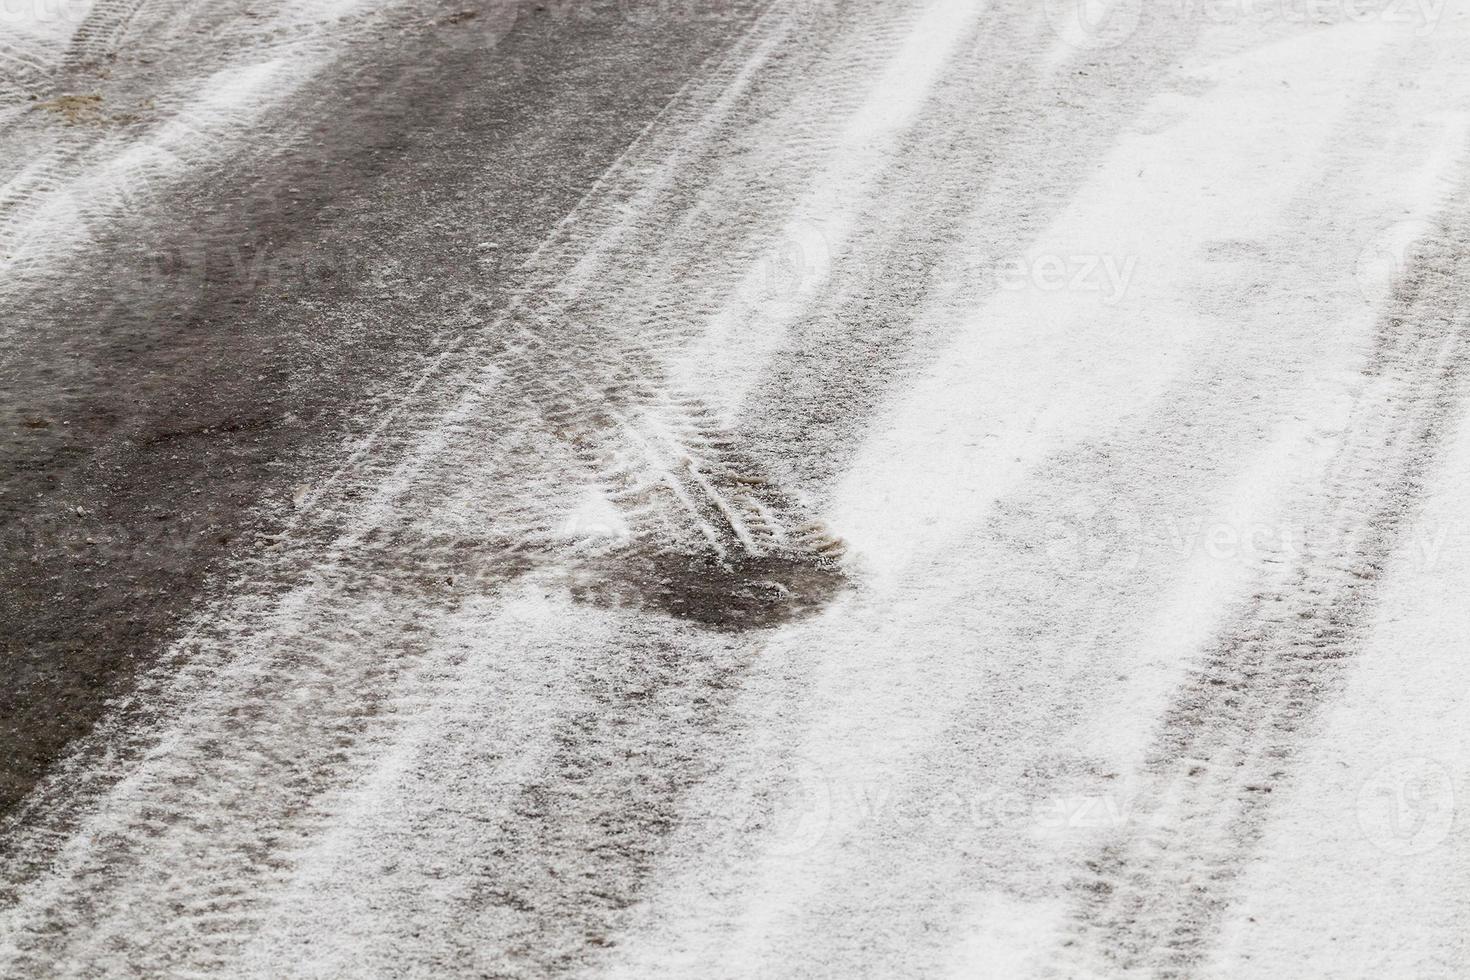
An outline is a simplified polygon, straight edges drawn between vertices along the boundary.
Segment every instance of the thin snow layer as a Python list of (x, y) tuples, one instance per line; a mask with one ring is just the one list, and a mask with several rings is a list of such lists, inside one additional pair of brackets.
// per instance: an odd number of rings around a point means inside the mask
[(203, 611), (150, 677), (10, 819), (0, 881), (0, 970), (10, 975), (438, 976), (726, 976), (1461, 975), (1466, 971), (1465, 660), (1456, 654), (1470, 564), (1464, 384), (1470, 256), (1467, 11), (1451, 3), (1429, 24), (1392, 17), (1233, 17), (1172, 5), (1132, 18), (1126, 0), (1059, 23), (1052, 4), (876, 0), (835, 12), (777, 3), (633, 144), (534, 256), (522, 292), (484, 331), (441, 356), (368, 431), (304, 480), (291, 533), (235, 570), (228, 598)]
[[(188, 4), (180, 0), (30, 0), (0, 4), (0, 82), (11, 56), (10, 105), (0, 102), (0, 129), (8, 149), (0, 160), (0, 291), (31, 287), (75, 251), (146, 216), (173, 186), (249, 149), (259, 140), (263, 122), (312, 76), (330, 63), (351, 35), (360, 0), (309, 3), (278, 0), (245, 8)], [(380, 16), (395, 5), (379, 5), (372, 13)], [(22, 329), (11, 322), (0, 330)]]
[(1465, 764), (1470, 745), (1463, 639), (1470, 626), (1470, 608), (1461, 598), (1470, 582), (1470, 520), (1464, 486), (1470, 475), (1470, 430), (1461, 428), (1427, 478), (1424, 503), (1405, 541), (1390, 558), (1393, 579), (1371, 623), (1358, 668), (1346, 682), (1339, 698), (1324, 713), (1320, 736), (1303, 755), (1299, 776), (1278, 803), (1279, 815), (1261, 843), (1261, 858), (1248, 870), (1243, 901), (1229, 913), (1211, 968), (1221, 976), (1337, 975), (1448, 976), (1464, 973), (1470, 950), (1462, 913), (1470, 899), (1470, 853), (1465, 846), (1464, 805), (1470, 790)]

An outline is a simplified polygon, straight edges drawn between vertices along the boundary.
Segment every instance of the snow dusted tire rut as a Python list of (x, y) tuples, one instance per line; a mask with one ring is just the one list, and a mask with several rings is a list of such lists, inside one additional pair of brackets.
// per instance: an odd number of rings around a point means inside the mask
[(1412, 246), (1413, 261), (1399, 279), (1366, 356), (1357, 400), (1318, 479), (1301, 493), (1302, 524), (1315, 532), (1299, 551), (1269, 556), (1246, 607), (1232, 615), (1208, 646), (1190, 681), (1174, 697), (1147, 760), (1138, 804), (1146, 832), (1110, 843), (1087, 863), (1088, 874), (1077, 882), (1080, 962), (1112, 961), (1119, 969), (1165, 976), (1194, 976), (1211, 949), (1214, 932), (1266, 823), (1274, 795), (1290, 781), (1301, 744), (1316, 735), (1318, 713), (1340, 690), (1376, 608), (1381, 578), (1415, 516), (1427, 471), (1457, 424), (1466, 394), (1465, 365), (1470, 354), (1470, 238), (1470, 214), (1457, 208)]
[[(809, 510), (784, 493), (740, 447), (740, 436), (722, 425), (714, 410), (693, 394), (668, 391), (668, 382), (659, 377), (658, 358), (589, 327), (593, 314), (557, 308), (527, 315), (536, 325), (513, 330), (507, 347), (491, 353), (490, 362), (530, 400), (550, 433), (582, 463), (594, 509), (573, 514), (566, 531), (573, 544), (549, 557), (566, 565), (565, 582), (575, 598), (600, 604), (640, 606), (726, 630), (774, 625), (819, 609), (844, 587), (840, 543)], [(651, 338), (651, 346), (672, 346), (670, 338)]]
[(1162, 977), (1463, 975), (1466, 820), (1462, 593), (1469, 580), (1470, 68), (1470, 9), (1460, 0), (1393, 12), (1321, 5), (1309, 19), (1225, 5), (934, 0), (744, 0), (716, 3), (531, 0), (77, 0), (56, 18), (17, 19), (0, 6), (0, 521), (0, 639), (9, 672), (0, 697), (0, 973), (6, 976), (501, 977)]

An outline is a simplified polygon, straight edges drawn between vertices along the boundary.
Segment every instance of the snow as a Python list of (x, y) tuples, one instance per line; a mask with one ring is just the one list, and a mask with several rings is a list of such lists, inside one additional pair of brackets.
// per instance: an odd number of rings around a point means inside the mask
[[(1004, 103), (1036, 122), (954, 150), (930, 111), (950, 82), (996, 70), (987, 30), (1055, 27), (1057, 11), (935, 0), (859, 6), (829, 40), (800, 30), (775, 7), (628, 149), (533, 257), (529, 284), (484, 330), (412, 378), (356, 444), (340, 447), (307, 478), (286, 548), (253, 556), (140, 687), (29, 802), (10, 838), (35, 853), (0, 865), (20, 887), (0, 916), (0, 959), (9, 969), (310, 976), (584, 972), (623, 976), (765, 976), (1458, 975), (1466, 969), (1466, 659), (1470, 441), (1449, 363), (1463, 318), (1461, 285), (1424, 271), (1447, 224), (1463, 218), (1467, 126), (1464, 10), (1435, 11), (1435, 32), (1380, 17), (1317, 23), (1150, 19), (1122, 0), (1028, 40)], [(580, 601), (577, 584), (606, 575), (675, 579), (678, 567), (613, 562), (638, 547), (759, 555), (762, 545), (731, 512), (718, 447), (780, 424), (782, 359), (823, 356), (802, 324), (827, 316), (845, 331), (897, 329), (905, 340), (868, 415), (830, 378), (850, 456), (831, 448), (833, 479), (765, 498), (778, 533), (799, 513), (842, 542), (847, 586), (813, 613), (764, 629), (717, 629), (634, 603)], [(850, 323), (855, 265), (912, 232), (871, 200), (896, 182), (943, 200), (943, 260), (913, 306), (874, 303), (872, 321)], [(1065, 192), (1050, 210), (1001, 179), (970, 180), (971, 150), (1002, 174), (1061, 167), (1060, 89), (1086, 71), (1121, 73), (1139, 97), (1097, 109), (1098, 152), (1058, 178)], [(239, 131), (285, 86), (279, 61), (222, 69), (176, 124), (181, 132)], [(781, 484), (803, 462), (749, 448), (729, 466), (748, 488)], [(168, 124), (92, 167), (101, 185), (170, 149)], [(1386, 569), (1362, 575), (1379, 506), (1403, 510)], [(1303, 654), (1307, 618), (1340, 616), (1328, 667)], [(1410, 330), (1385, 330), (1415, 275), (1426, 283)], [(1422, 417), (1449, 413), (1419, 477)], [(467, 544), (487, 563), (466, 582), (446, 569)], [(1034, 210), (1046, 219), (996, 230), (995, 213)], [(897, 291), (892, 268), (875, 270), (860, 288)], [(65, 229), (44, 206), (35, 219), (48, 244)], [(579, 311), (586, 331), (564, 333), (558, 303)], [(1135, 65), (1130, 52), (1152, 43), (1170, 55)]]
[(1435, 473), (1415, 525), (1427, 533), (1448, 535), (1446, 546), (1430, 561), (1409, 544), (1394, 557), (1396, 585), (1385, 598), (1359, 666), (1328, 714), (1262, 846), (1262, 854), (1241, 887), (1246, 899), (1233, 909), (1211, 969), (1218, 976), (1349, 975), (1450, 976), (1462, 971), (1470, 952), (1461, 913), (1468, 899), (1464, 804), (1470, 796), (1464, 761), (1470, 750), (1463, 637), (1469, 624), (1463, 596), (1470, 570), (1470, 518), (1463, 489), (1470, 472), (1470, 433), (1461, 428)]
[[(270, 18), (258, 12), (246, 18), (259, 31), (289, 33), (291, 43), (262, 51), (216, 41), (200, 47), (216, 57), (200, 64), (180, 63), (169, 86), (140, 93), (110, 83), (106, 72), (70, 82), (97, 89), (84, 94), (99, 101), (98, 119), (65, 126), (33, 101), (18, 118), (7, 121), (8, 139), (27, 150), (0, 163), (0, 269), (10, 289), (46, 276), (50, 263), (62, 263), (122, 221), (145, 215), (179, 182), (239, 155), (266, 118), (334, 57), (332, 32), (360, 0), (338, 0), (330, 5), (282, 3)], [(0, 4), (0, 25), (43, 36), (51, 48), (32, 59), (37, 71), (54, 69), (69, 49), (79, 58), (94, 38), (114, 29), (121, 44), (144, 33), (150, 11), (138, 12), (139, 3), (116, 2), (99, 11), (102, 21), (84, 37), (77, 35), (92, 6), (79, 0), (35, 0), (23, 3)], [(130, 113), (150, 122), (143, 136), (127, 141), (117, 138), (113, 113)], [(29, 163), (13, 173), (8, 163), (29, 158)], [(98, 59), (117, 56), (111, 50), (94, 52)]]

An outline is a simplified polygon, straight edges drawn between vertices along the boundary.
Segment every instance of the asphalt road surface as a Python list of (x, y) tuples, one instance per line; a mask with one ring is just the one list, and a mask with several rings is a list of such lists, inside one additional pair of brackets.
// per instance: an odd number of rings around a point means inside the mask
[(1456, 0), (0, 0), (0, 975), (8, 977), (1462, 977), (1470, 974), (1470, 276), (1470, 1)]

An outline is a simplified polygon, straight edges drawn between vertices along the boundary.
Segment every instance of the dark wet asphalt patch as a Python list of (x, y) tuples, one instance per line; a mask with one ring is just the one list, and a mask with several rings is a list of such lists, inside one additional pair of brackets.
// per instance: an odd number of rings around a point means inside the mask
[(580, 602), (611, 607), (627, 607), (661, 613), (720, 631), (738, 632), (779, 626), (816, 614), (849, 586), (849, 580), (834, 560), (806, 554), (778, 553), (754, 555), (743, 552), (722, 557), (651, 548), (644, 548), (579, 563), (570, 573), (571, 595)]
[[(629, 21), (613, 1), (586, 5), (584, 16), (556, 19), (497, 1), (474, 5), (481, 17), (437, 27), (407, 16), (402, 30), (352, 39), (341, 59), (268, 120), (259, 152), (241, 152), (98, 229), (95, 243), (28, 282), (7, 283), (6, 322), (23, 323), (0, 374), (0, 652), (8, 668), (0, 708), (0, 812), (19, 801), (169, 643), (185, 621), (223, 588), (215, 577), (281, 528), (294, 485), (355, 432), (378, 398), (421, 375), (424, 359), (501, 307), (518, 286), (514, 271), (485, 267), (475, 242), (499, 241), (507, 268), (538, 245), (691, 76), (736, 38), (758, 4), (721, 4), (722, 18), (667, 19), (653, 32)], [(461, 562), (447, 557), (423, 573), (459, 589)], [(464, 5), (426, 4), (451, 16)], [(121, 63), (111, 85), (127, 83)]]

